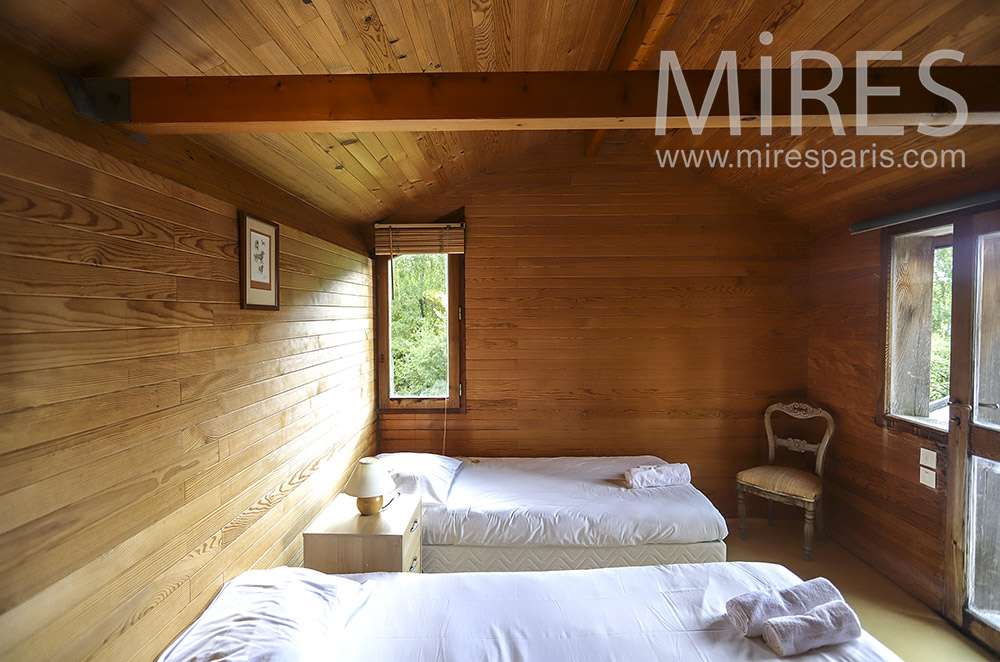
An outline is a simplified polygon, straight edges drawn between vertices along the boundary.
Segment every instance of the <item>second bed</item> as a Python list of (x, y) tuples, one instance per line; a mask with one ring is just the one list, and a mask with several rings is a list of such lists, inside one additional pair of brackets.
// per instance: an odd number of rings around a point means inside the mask
[(380, 454), (401, 491), (423, 495), (423, 571), (434, 572), (549, 570), (725, 561), (727, 555), (724, 540), (728, 532), (723, 517), (706, 496), (690, 484), (628, 490), (622, 477), (628, 468), (666, 463), (653, 456), (459, 459), (420, 453)]

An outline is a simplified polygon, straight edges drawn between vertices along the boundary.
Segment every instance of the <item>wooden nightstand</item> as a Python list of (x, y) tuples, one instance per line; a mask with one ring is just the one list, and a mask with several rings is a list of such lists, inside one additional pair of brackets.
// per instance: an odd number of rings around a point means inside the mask
[(334, 500), (303, 533), (303, 566), (330, 574), (340, 574), (366, 572), (421, 572), (421, 500), (419, 495), (398, 495), (390, 505), (377, 515), (363, 516), (357, 511), (355, 498), (340, 493)]

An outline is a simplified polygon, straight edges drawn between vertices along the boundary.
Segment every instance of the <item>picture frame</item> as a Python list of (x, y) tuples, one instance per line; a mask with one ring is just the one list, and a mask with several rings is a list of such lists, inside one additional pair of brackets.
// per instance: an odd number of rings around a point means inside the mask
[(241, 309), (279, 310), (279, 228), (276, 224), (244, 212), (239, 212), (239, 248)]

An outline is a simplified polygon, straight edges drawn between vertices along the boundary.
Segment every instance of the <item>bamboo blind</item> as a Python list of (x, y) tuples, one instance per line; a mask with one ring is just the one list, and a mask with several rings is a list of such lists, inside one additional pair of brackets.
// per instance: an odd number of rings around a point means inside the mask
[(457, 253), (465, 253), (465, 223), (430, 223), (428, 224), (375, 224), (375, 255), (383, 255)]

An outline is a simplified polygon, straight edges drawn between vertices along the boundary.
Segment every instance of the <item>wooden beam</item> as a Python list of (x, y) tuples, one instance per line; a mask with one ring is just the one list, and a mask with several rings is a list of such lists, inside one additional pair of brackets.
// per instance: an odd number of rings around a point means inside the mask
[[(646, 70), (618, 72), (528, 72), (338, 75), (129, 78), (130, 121), (116, 124), (127, 132), (147, 134), (208, 134), (217, 133), (527, 130), (552, 130), (618, 128), (646, 129), (655, 127), (659, 71)], [(939, 125), (950, 124), (952, 107), (920, 84), (917, 67), (880, 68), (871, 73), (880, 86), (899, 86), (900, 95), (869, 98), (869, 123), (914, 126), (920, 121)], [(962, 94), (969, 106), (968, 124), (1000, 124), (1000, 88), (986, 83), (1000, 78), (1000, 67), (939, 67), (932, 74), (937, 82)], [(741, 126), (759, 127), (760, 72), (741, 69), (738, 73)], [(773, 126), (791, 126), (790, 102), (791, 70), (773, 70)], [(843, 69), (843, 83), (830, 95), (837, 102), (845, 126), (855, 125), (855, 69)], [(693, 69), (684, 73), (696, 107), (700, 107), (714, 71)], [(823, 103), (807, 99), (803, 106), (802, 126), (831, 126), (831, 120)], [(669, 87), (667, 128), (689, 128), (675, 85)], [(720, 90), (709, 112), (708, 128), (729, 127), (729, 110), (724, 90)], [(803, 70), (803, 89), (820, 89), (826, 85), (831, 74), (825, 69)]]
[[(636, 4), (610, 64), (609, 70), (643, 70), (664, 41), (667, 33), (686, 4), (686, 0), (637, 0)], [(585, 134), (585, 156), (595, 157), (608, 133), (610, 129), (598, 129)]]

